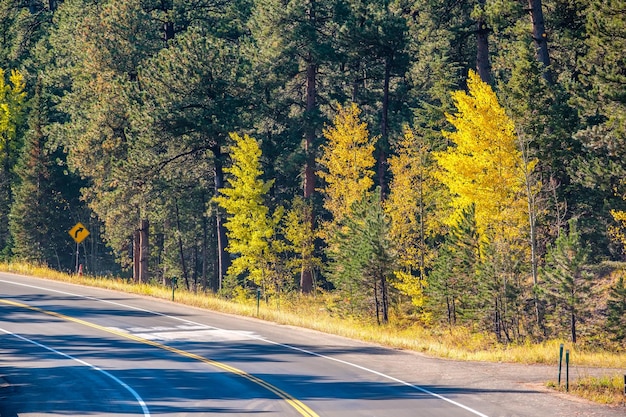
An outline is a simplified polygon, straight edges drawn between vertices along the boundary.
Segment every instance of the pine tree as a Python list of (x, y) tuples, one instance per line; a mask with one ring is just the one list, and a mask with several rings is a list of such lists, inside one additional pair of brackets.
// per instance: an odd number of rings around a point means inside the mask
[(15, 169), (20, 181), (14, 185), (14, 199), (10, 214), (10, 227), (13, 244), (13, 253), (15, 258), (23, 261), (46, 265), (61, 270), (72, 270), (74, 266), (74, 243), (67, 233), (78, 220), (73, 214), (80, 210), (79, 193), (80, 182), (58, 162), (64, 160), (60, 150), (52, 151), (47, 144), (48, 138), (43, 130), (48, 123), (46, 113), (49, 106), (42, 94), (42, 85), (38, 83), (34, 97), (30, 104), (29, 127), (18, 163)]
[(25, 73), (38, 72), (40, 63), (37, 59), (38, 51), (37, 43), (48, 35), (54, 13), (57, 8), (57, 2), (53, 0), (31, 0), (27, 1), (15, 0), (6, 0), (0, 3), (0, 37), (2, 41), (0, 48), (0, 60), (4, 65), (21, 68)]
[(590, 309), (589, 298), (591, 292), (592, 276), (587, 270), (590, 251), (588, 247), (582, 243), (580, 235), (577, 229), (577, 220), (572, 218), (569, 222), (569, 231), (558, 237), (553, 246), (549, 248), (546, 256), (545, 265), (542, 271), (545, 282), (543, 287), (549, 300), (552, 304), (552, 320), (558, 326), (563, 326), (563, 321), (570, 322), (566, 327), (573, 343), (578, 341), (578, 332), (579, 324), (587, 315)]
[[(335, 15), (341, 9), (336, 2), (329, 0), (255, 0), (250, 21), (253, 43), (256, 83), (259, 88), (259, 99), (265, 108), (262, 133), (274, 141), (277, 130), (279, 139), (287, 142), (278, 145), (282, 148), (294, 149), (293, 143), (302, 143), (299, 157), (300, 165), (296, 173), (302, 180), (303, 197), (312, 208), (311, 217), (308, 221), (312, 230), (315, 226), (318, 209), (315, 204), (316, 174), (315, 162), (318, 155), (319, 135), (324, 120), (320, 110), (323, 92), (324, 78), (328, 78), (330, 63), (334, 61)], [(300, 288), (305, 293), (312, 292), (313, 270), (302, 269)], [(312, 265), (307, 261), (302, 265)]]
[(390, 150), (389, 137), (394, 124), (392, 120), (395, 112), (401, 107), (396, 101), (406, 88), (404, 80), (410, 61), (407, 53), (408, 39), (407, 17), (404, 13), (402, 1), (359, 1), (347, 2), (348, 10), (342, 17), (337, 48), (341, 68), (345, 68), (345, 72), (340, 71), (338, 84), (345, 84), (345, 98), (364, 106), (374, 106), (381, 113), (376, 118), (380, 137), (376, 144), (377, 164), (377, 183), (381, 188), (383, 197), (386, 197), (388, 184), (386, 176), (387, 158)]
[[(527, 212), (530, 248), (530, 264), (534, 287), (538, 285), (537, 272), (541, 254), (548, 240), (555, 239), (564, 222), (560, 209), (564, 201), (572, 201), (569, 185), (550, 189), (549, 184), (561, 184), (568, 183), (567, 166), (571, 161), (574, 148), (572, 134), (578, 124), (574, 111), (567, 103), (566, 94), (561, 85), (549, 82), (545, 71), (551, 71), (536, 59), (537, 49), (522, 36), (517, 42), (509, 42), (505, 56), (511, 57), (505, 61), (510, 67), (510, 75), (499, 84), (502, 100), (514, 122), (518, 146), (522, 156), (525, 181), (525, 195), (528, 205)], [(535, 319), (538, 329), (543, 329), (543, 316), (535, 290), (532, 294), (535, 306)], [(523, 25), (525, 34), (528, 25)], [(532, 291), (530, 287), (525, 286), (527, 291)]]
[(332, 238), (333, 251), (329, 252), (329, 278), (334, 285), (340, 297), (348, 300), (349, 310), (352, 313), (372, 310), (375, 314), (378, 324), (389, 322), (389, 307), (390, 299), (389, 280), (395, 266), (395, 255), (389, 235), (390, 222), (382, 207), (380, 196), (380, 187), (374, 193), (364, 193), (362, 198), (351, 205), (350, 212), (339, 222), (337, 231)]
[(626, 207), (621, 197), (625, 194), (623, 179), (626, 174), (623, 163), (626, 152), (626, 79), (622, 69), (626, 64), (623, 52), (626, 47), (626, 17), (624, 1), (597, 1), (593, 0), (585, 11), (585, 49), (579, 61), (577, 84), (574, 89), (582, 124), (581, 129), (574, 135), (580, 144), (580, 151), (574, 156), (569, 173), (576, 188), (577, 207), (573, 211), (580, 216), (580, 230), (586, 240), (595, 242), (592, 248), (594, 259), (609, 254), (613, 259), (622, 256), (620, 248), (612, 245), (607, 235), (610, 225), (610, 210), (624, 211)]
[[(85, 0), (71, 0), (63, 3), (56, 13), (58, 23), (51, 34), (50, 42), (57, 60), (53, 70), (57, 78), (71, 83), (62, 94), (57, 109), (65, 114), (51, 130), (52, 137), (68, 151), (67, 161), (70, 168), (89, 180), (91, 184), (83, 189), (83, 197), (103, 223), (105, 240), (115, 251), (119, 261), (126, 267), (133, 265), (134, 279), (148, 281), (149, 239), (149, 190), (145, 178), (132, 177), (132, 161), (127, 157), (137, 138), (130, 129), (128, 109), (134, 98), (129, 92), (136, 81), (139, 64), (163, 47), (158, 26), (141, 8), (140, 3), (131, 0), (96, 2)], [(137, 243), (133, 252), (126, 250), (131, 242)]]
[(626, 77), (622, 70), (626, 63), (623, 52), (626, 47), (626, 21), (625, 2), (621, 0), (608, 1), (592, 0), (588, 9), (586, 26), (588, 51), (583, 60), (583, 87), (587, 88), (585, 96), (588, 100), (585, 107), (585, 115), (592, 118), (590, 124), (600, 126), (606, 134), (599, 137), (604, 139), (605, 145), (615, 150), (623, 151), (625, 146), (623, 138), (626, 127), (624, 120), (626, 116)]
[(626, 338), (626, 329), (624, 325), (626, 318), (626, 287), (624, 281), (624, 277), (620, 276), (618, 280), (610, 291), (610, 297), (607, 304), (607, 316), (606, 327), (612, 340), (623, 342)]
[[(442, 41), (449, 44), (436, 54), (444, 53), (457, 71), (461, 68), (461, 74), (470, 69), (474, 69), (485, 82), (491, 82), (492, 77), (491, 71), (489, 38), (493, 29), (488, 26), (484, 10), (488, 2), (479, 0), (460, 2), (452, 0), (432, 0), (423, 2), (417, 2), (412, 6), (416, 9), (412, 13), (413, 19), (424, 18), (431, 22), (420, 21), (415, 23), (431, 26), (417, 35), (429, 44), (437, 38), (436, 42)], [(434, 45), (424, 45), (429, 48)], [(459, 76), (459, 72), (453, 74)]]
[(448, 325), (467, 324), (472, 322), (479, 318), (478, 312), (485, 285), (479, 281), (478, 276), (483, 250), (475, 219), (474, 206), (470, 206), (463, 212), (459, 222), (451, 227), (444, 240), (433, 263), (433, 268), (429, 276), (429, 284), (425, 289), (427, 305), (427, 309), (434, 314), (435, 318), (444, 318)]
[(543, 65), (543, 74), (547, 81), (551, 84), (554, 82), (550, 67), (551, 63), (548, 45), (548, 36), (544, 19), (542, 0), (528, 0), (528, 3), (532, 26), (532, 37), (536, 50), (537, 60)]
[[(246, 61), (240, 54), (236, 45), (212, 35), (202, 28), (192, 27), (186, 32), (178, 35), (167, 48), (145, 62), (138, 75), (140, 89), (137, 93), (141, 99), (130, 113), (131, 126), (140, 139), (132, 151), (132, 163), (128, 167), (129, 173), (136, 177), (157, 180), (172, 170), (170, 178), (173, 182), (180, 180), (178, 164), (186, 165), (186, 173), (194, 173), (189, 180), (188, 187), (198, 183), (195, 179), (205, 176), (213, 178), (213, 184), (206, 191), (217, 195), (224, 186), (223, 168), (226, 156), (222, 150), (230, 132), (240, 127), (247, 102), (246, 87), (242, 81), (250, 69)], [(218, 253), (218, 290), (222, 279), (229, 267), (229, 258), (224, 250), (228, 244), (221, 210), (209, 211), (215, 218)], [(169, 192), (176, 193), (176, 187), (168, 187)]]

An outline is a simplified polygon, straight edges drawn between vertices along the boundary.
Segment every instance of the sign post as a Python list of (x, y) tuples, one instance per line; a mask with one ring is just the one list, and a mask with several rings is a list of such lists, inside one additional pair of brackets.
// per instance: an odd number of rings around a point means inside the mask
[(561, 342), (559, 352), (558, 378), (558, 386), (560, 389), (561, 383), (561, 374), (562, 368), (563, 352), (564, 346)]
[(79, 222), (68, 232), (72, 238), (76, 243), (76, 268), (75, 270), (77, 274), (79, 271), (79, 245), (85, 238), (89, 236), (90, 233), (85, 226)]
[(174, 277), (171, 279), (172, 291), (172, 301), (174, 301), (175, 294), (175, 290), (177, 286), (177, 279), (178, 278)]

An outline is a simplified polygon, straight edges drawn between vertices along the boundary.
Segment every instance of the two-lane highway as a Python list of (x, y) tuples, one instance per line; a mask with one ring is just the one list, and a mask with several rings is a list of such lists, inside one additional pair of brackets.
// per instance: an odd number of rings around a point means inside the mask
[[(494, 381), (498, 371), (492, 367), (438, 360), (305, 330), (210, 312), (143, 297), (8, 274), (0, 274), (0, 374), (5, 382), (0, 389), (0, 416), (182, 416), (223, 414), (236, 415), (257, 414), (283, 416), (451, 416), (556, 416), (585, 410), (573, 403), (506, 379)], [(597, 416), (609, 416), (612, 410), (603, 408)]]

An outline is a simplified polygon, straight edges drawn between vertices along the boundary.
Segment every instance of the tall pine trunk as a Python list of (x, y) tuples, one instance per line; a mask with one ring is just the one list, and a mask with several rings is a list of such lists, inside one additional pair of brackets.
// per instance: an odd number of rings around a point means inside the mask
[[(478, 74), (483, 82), (490, 84), (491, 82), (489, 51), (489, 45), (488, 41), (489, 29), (487, 24), (483, 17), (480, 17), (477, 22), (477, 30), (476, 34), (477, 48), (476, 67)], [(485, 0), (480, 0), (480, 6), (484, 8)]]
[(139, 245), (140, 251), (139, 258), (139, 262), (138, 281), (141, 283), (149, 281), (149, 221), (145, 218), (140, 221), (139, 238)]
[(382, 312), (382, 319), (384, 324), (387, 324), (389, 321), (389, 299), (388, 286), (387, 282), (386, 277), (383, 272), (380, 277), (381, 290)]
[(132, 245), (133, 273), (133, 279), (135, 283), (140, 283), (140, 251), (141, 253), (140, 244), (140, 232), (138, 229), (133, 232), (132, 240), (133, 238)]
[(185, 289), (190, 290), (189, 276), (185, 258), (184, 253), (184, 249), (182, 239), (182, 235), (179, 210), (178, 201), (179, 200), (175, 200), (176, 229), (177, 233), (177, 239), (182, 273), (185, 284)]
[[(309, 227), (313, 230), (315, 222), (315, 217), (312, 199), (315, 188), (315, 171), (314, 173), (315, 157), (314, 143), (315, 137), (315, 127), (313, 117), (316, 107), (316, 77), (317, 67), (312, 61), (312, 55), (309, 53), (309, 61), (307, 65), (306, 80), (306, 112), (307, 124), (305, 136), (305, 149), (306, 159), (304, 173), (304, 198), (306, 202), (312, 208), (308, 212), (310, 218), (305, 220), (309, 223), (304, 227)], [(313, 273), (310, 260), (303, 259), (300, 282), (301, 291), (306, 294), (313, 292)], [(312, 9), (311, 14), (311, 19), (314, 19), (314, 13)]]
[(209, 285), (207, 273), (208, 273), (208, 221), (205, 215), (202, 218), (202, 245), (201, 260), (202, 264), (201, 279), (203, 289), (205, 292)]
[(570, 316), (571, 315), (570, 319), (571, 335), (572, 342), (575, 343), (577, 342), (576, 322), (576, 317), (575, 312), (573, 307), (571, 310)]
[(11, 164), (10, 160), (11, 156), (10, 149), (9, 138), (0, 136), (0, 145), (3, 145), (5, 154), (1, 158), (3, 159), (2, 170), (0, 178), (0, 258), (4, 252), (8, 255), (10, 240), (8, 214), (12, 204), (12, 194), (11, 190), (12, 182)]
[(391, 73), (392, 59), (391, 57), (385, 57), (385, 64), (383, 88), (382, 110), (381, 121), (381, 137), (378, 143), (379, 148), (378, 153), (378, 181), (380, 188), (381, 199), (384, 200), (386, 193), (386, 189), (385, 174), (387, 170), (387, 159), (386, 150), (388, 142), (388, 127), (389, 99), (390, 101), (389, 94)]
[[(217, 208), (216, 213), (216, 227), (218, 250), (218, 278), (217, 289), (221, 291), (223, 280), (230, 265), (230, 259), (226, 249), (228, 245), (228, 240), (224, 223), (223, 214), (221, 209)], [(220, 146), (216, 145), (211, 149), (214, 155), (214, 178), (215, 194), (216, 196), (220, 195), (221, 190), (224, 186), (224, 178), (222, 162), (222, 156)]]
[(528, 0), (528, 4), (531, 17), (532, 27), (532, 35), (536, 50), (538, 61), (542, 63), (544, 67), (544, 71), (543, 73), (544, 77), (549, 84), (553, 84), (552, 74), (549, 68), (550, 66), (550, 59), (548, 47), (547, 36), (542, 8), (542, 4), (541, 0)]

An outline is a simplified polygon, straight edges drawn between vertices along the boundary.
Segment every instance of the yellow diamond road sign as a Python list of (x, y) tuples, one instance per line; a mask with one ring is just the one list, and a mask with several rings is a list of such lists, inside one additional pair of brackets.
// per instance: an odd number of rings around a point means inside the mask
[(69, 232), (70, 236), (77, 242), (75, 243), (81, 243), (90, 233), (84, 225), (82, 225), (79, 221)]

